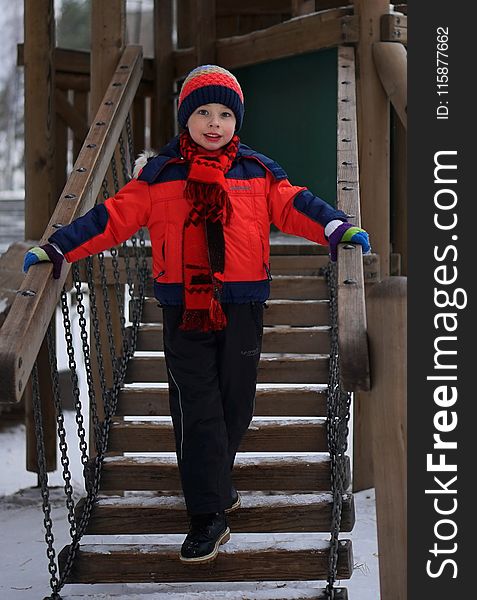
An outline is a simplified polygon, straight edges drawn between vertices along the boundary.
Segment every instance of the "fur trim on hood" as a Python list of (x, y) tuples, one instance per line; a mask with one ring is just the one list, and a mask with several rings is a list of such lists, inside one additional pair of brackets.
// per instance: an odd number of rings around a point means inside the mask
[(149, 159), (157, 155), (157, 153), (153, 150), (144, 150), (138, 157), (134, 163), (133, 176), (134, 179), (137, 179), (141, 171), (147, 163)]

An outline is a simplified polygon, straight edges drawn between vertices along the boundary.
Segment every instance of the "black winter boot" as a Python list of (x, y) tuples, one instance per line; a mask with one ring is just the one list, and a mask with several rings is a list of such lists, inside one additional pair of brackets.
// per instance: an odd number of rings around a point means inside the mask
[(202, 563), (211, 561), (215, 559), (218, 553), (219, 546), (230, 540), (230, 532), (224, 512), (220, 513), (215, 513), (196, 515), (191, 516), (190, 528), (181, 548), (180, 559), (183, 562), (196, 563)]
[(232, 486), (231, 491), (231, 502), (229, 507), (225, 509), (225, 513), (228, 514), (238, 509), (241, 505), (241, 498), (238, 492), (235, 488), (236, 487)]

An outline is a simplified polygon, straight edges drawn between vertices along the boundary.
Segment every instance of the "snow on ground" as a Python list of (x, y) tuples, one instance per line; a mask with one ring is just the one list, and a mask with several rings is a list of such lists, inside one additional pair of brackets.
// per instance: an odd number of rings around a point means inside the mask
[[(41, 496), (38, 488), (36, 475), (25, 471), (25, 427), (18, 423), (0, 430), (0, 454), (3, 462), (0, 477), (0, 554), (2, 558), (0, 570), (0, 599), (5, 600), (37, 600), (49, 595), (49, 577), (41, 505)], [(153, 584), (127, 584), (66, 585), (62, 593), (63, 598), (79, 600), (83, 598), (126, 600), (182, 600), (203, 598), (229, 600), (238, 600), (242, 598), (303, 598), (303, 590), (312, 597), (313, 587), (322, 587), (322, 583), (310, 582), (297, 584), (293, 582), (268, 583), (264, 582), (256, 584), (235, 583)], [(351, 580), (341, 582), (343, 586), (348, 588), (350, 600), (379, 600), (379, 583), (374, 490), (367, 490), (355, 494), (357, 520), (353, 532), (342, 535), (353, 540), (355, 570)], [(69, 542), (61, 472), (50, 473), (52, 512), (56, 552)], [(72, 462), (72, 471), (75, 489), (81, 489), (80, 483), (81, 463), (79, 459)], [(161, 537), (161, 541), (180, 545), (183, 536), (170, 535)], [(67, 431), (74, 428), (74, 421), (72, 412), (66, 412)], [(131, 540), (133, 536), (117, 536), (113, 543), (123, 543)], [(285, 535), (283, 539), (300, 539), (314, 534)], [(255, 533), (254, 540), (263, 541), (267, 536)], [(240, 543), (241, 535), (236, 533), (233, 538), (234, 543)], [(95, 541), (89, 536), (85, 541)]]

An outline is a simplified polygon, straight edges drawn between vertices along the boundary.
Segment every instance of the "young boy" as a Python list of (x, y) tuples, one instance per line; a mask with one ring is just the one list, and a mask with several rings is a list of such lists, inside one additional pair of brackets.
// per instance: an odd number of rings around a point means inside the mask
[(232, 482), (232, 470), (237, 450), (253, 416), (258, 363), (261, 351), (264, 304), (270, 292), (269, 233), (271, 221), (283, 232), (304, 237), (319, 244), (329, 244), (331, 259), (336, 260), (337, 243), (348, 241), (362, 244), (364, 253), (370, 250), (367, 232), (346, 222), (346, 216), (303, 187), (292, 186), (279, 164), (241, 143), (236, 133), (240, 129), (244, 113), (243, 93), (237, 80), (230, 72), (216, 65), (203, 65), (193, 70), (183, 83), (178, 102), (178, 120), (184, 131), (154, 156), (144, 157), (136, 164), (133, 179), (113, 197), (53, 234), (45, 246), (32, 248), (26, 255), (24, 268), (46, 259), (54, 263), (54, 277), (59, 277), (64, 256), (69, 263), (120, 244), (142, 227), (148, 227), (152, 246), (155, 296), (163, 309), (164, 350), (168, 373), (170, 405), (183, 492), (190, 519), (190, 530), (181, 548), (180, 559), (185, 562), (206, 562), (216, 557), (219, 546), (231, 537), (225, 514), (240, 507), (240, 497)]

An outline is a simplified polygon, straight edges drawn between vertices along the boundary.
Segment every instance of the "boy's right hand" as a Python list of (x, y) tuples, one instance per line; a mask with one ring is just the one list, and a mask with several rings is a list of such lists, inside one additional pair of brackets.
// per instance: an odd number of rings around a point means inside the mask
[(61, 269), (64, 258), (51, 244), (47, 243), (45, 245), (33, 247), (25, 254), (23, 267), (23, 271), (26, 273), (31, 265), (46, 261), (52, 262), (53, 266), (53, 278), (56, 279), (60, 278)]

